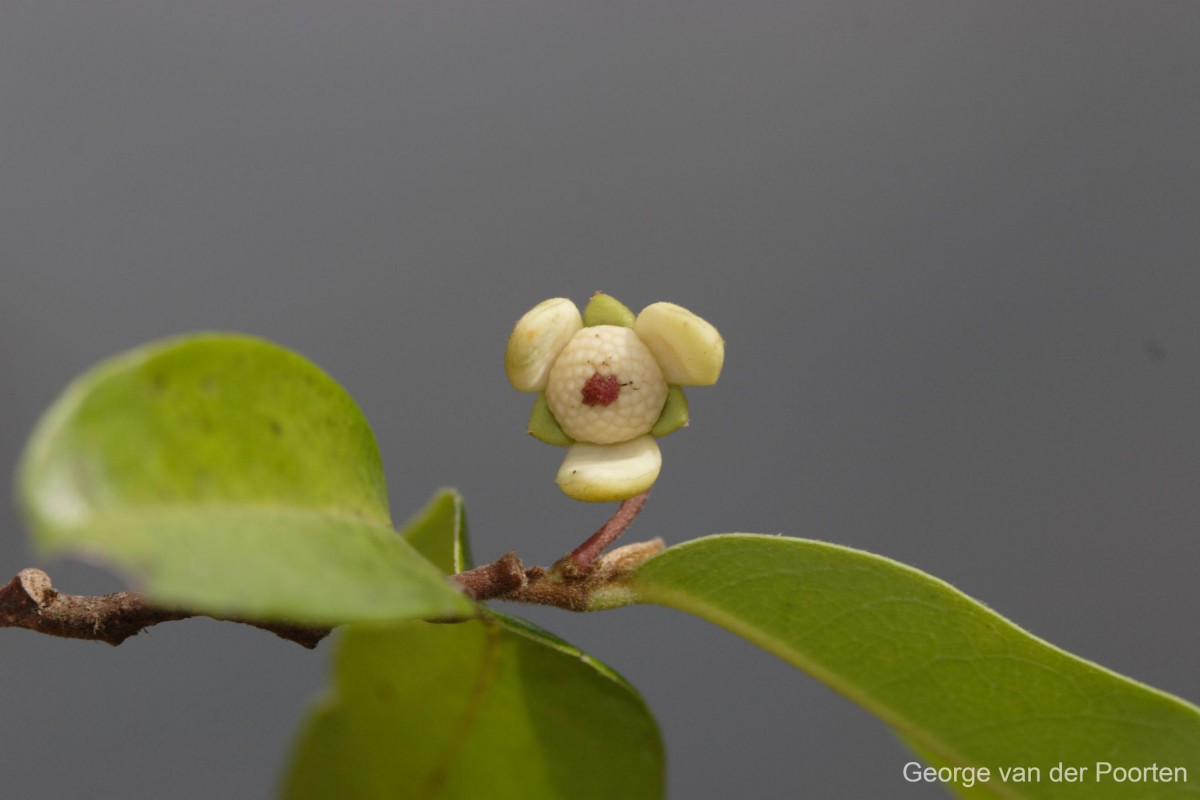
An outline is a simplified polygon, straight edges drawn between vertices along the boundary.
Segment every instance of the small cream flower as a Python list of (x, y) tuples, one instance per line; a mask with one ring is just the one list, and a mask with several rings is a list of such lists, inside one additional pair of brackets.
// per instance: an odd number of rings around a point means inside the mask
[(570, 448), (556, 479), (562, 491), (577, 500), (600, 502), (628, 499), (650, 488), (660, 472), (661, 456), (656, 440), (688, 424), (687, 401), (680, 386), (713, 384), (718, 379), (724, 359), (724, 341), (712, 325), (681, 306), (663, 302), (651, 304), (635, 317), (629, 309), (610, 296), (596, 292), (582, 314), (570, 300), (558, 297), (538, 304), (518, 321), (508, 341), (505, 365), (509, 381), (520, 391), (539, 393), (530, 418), (529, 433), (545, 442)]

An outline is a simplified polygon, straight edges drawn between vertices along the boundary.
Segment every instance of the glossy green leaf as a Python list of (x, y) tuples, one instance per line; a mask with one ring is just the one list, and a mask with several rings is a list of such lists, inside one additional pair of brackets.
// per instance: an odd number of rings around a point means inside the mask
[[(951, 795), (966, 800), (993, 800), (999, 795), (1005, 797), (1010, 796), (998, 791), (991, 784), (991, 780), (983, 782), (968, 779), (964, 774), (956, 781), (938, 782), (947, 789)], [(924, 770), (931, 767), (937, 770), (948, 768), (953, 769), (954, 765), (932, 754), (922, 746), (900, 734), (899, 739), (910, 748), (915, 755), (914, 761), (906, 762), (905, 768), (914, 763)]]
[[(988, 767), (993, 777), (961, 795), (1015, 798), (1083, 797), (1099, 799), (1140, 797), (1148, 785), (1095, 779), (1097, 761), (1121, 767), (1183, 767), (1191, 783), (1153, 783), (1153, 798), (1195, 797), (1200, 773), (1200, 708), (1123, 677), (1060, 650), (1035, 637), (940, 580), (891, 560), (827, 543), (756, 535), (721, 535), (678, 545), (642, 565), (627, 586), (639, 600), (670, 606), (705, 618), (738, 634), (818, 678), (888, 722), (912, 747), (945, 765)], [(1090, 767), (1089, 782), (1072, 784), (1052, 781), (1049, 770), (1059, 764)], [(998, 768), (1040, 766), (1040, 783), (1003, 782)]]
[(130, 573), (154, 600), (200, 612), (312, 623), (466, 615), (474, 608), (391, 527), (381, 463), (374, 437), (356, 404), (336, 382), (303, 357), (260, 339), (228, 334), (200, 334), (154, 343), (106, 361), (72, 383), (41, 420), (23, 458), (19, 479), (21, 500), (38, 546), (48, 552), (80, 553)]
[(470, 553), (464, 504), (461, 495), (455, 490), (446, 488), (436, 493), (426, 506), (402, 527), (403, 536), (410, 545), (445, 574), (449, 575), (470, 569), (472, 565)]
[(471, 798), (542, 800), (649, 800), (663, 795), (662, 748), (657, 728), (639, 695), (612, 671), (577, 650), (527, 624), (501, 617), (457, 624), (405, 623), (351, 626), (343, 634), (336, 655), (333, 691), (311, 715), (294, 750), (283, 796), (291, 800), (343, 797), (357, 800), (407, 798)]

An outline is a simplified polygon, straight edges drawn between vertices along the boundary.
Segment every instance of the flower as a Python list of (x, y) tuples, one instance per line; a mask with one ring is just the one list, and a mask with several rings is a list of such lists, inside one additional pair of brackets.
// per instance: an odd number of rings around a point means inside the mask
[(569, 448), (556, 481), (567, 496), (590, 502), (624, 500), (647, 490), (658, 477), (662, 459), (656, 440), (688, 424), (688, 406), (681, 386), (710, 385), (717, 381), (724, 361), (724, 341), (714, 326), (685, 308), (667, 302), (652, 303), (636, 316), (612, 296), (596, 292), (582, 313), (568, 298), (552, 298), (537, 305), (517, 321), (508, 342), (505, 367), (510, 383), (520, 391), (538, 393), (529, 422), (529, 433), (544, 442)]

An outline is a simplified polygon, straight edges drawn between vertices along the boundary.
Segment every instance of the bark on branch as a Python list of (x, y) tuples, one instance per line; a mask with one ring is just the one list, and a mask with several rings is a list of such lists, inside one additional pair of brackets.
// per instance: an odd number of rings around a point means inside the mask
[(621, 581), (648, 559), (662, 552), (664, 548), (663, 540), (657, 539), (628, 545), (595, 559), (586, 571), (580, 571), (573, 553), (566, 556), (547, 569), (539, 566), (525, 568), (513, 552), (508, 553), (494, 562), (451, 577), (472, 600), (501, 600), (551, 606), (572, 611), (591, 611), (628, 604), (635, 601)]
[[(160, 607), (149, 603), (140, 593), (128, 591), (99, 596), (83, 596), (61, 593), (54, 589), (50, 577), (42, 570), (27, 567), (0, 589), (0, 627), (18, 627), (60, 637), (103, 641), (115, 646), (151, 626), (164, 622), (184, 619), (200, 615), (185, 611)], [(214, 617), (255, 626), (312, 649), (329, 633), (328, 629)]]
[[(626, 604), (634, 600), (621, 580), (647, 559), (664, 550), (661, 539), (621, 547), (604, 556), (600, 553), (625, 531), (646, 502), (648, 491), (623, 502), (613, 516), (589, 539), (549, 568), (525, 567), (512, 551), (495, 561), (450, 577), (451, 582), (475, 602), (493, 599), (548, 605), (574, 611), (592, 610)], [(0, 588), (0, 627), (18, 627), (60, 637), (103, 641), (114, 646), (158, 623), (201, 616), (252, 625), (312, 650), (331, 629), (206, 615), (154, 605), (139, 592), (127, 591), (99, 596), (80, 596), (57, 592), (45, 571), (28, 567)]]

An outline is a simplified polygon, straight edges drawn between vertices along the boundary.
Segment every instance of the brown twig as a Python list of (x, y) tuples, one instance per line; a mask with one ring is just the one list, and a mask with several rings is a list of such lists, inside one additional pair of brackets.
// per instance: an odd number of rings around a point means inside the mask
[(626, 604), (634, 601), (620, 581), (647, 559), (663, 551), (664, 545), (660, 538), (621, 547), (594, 560), (586, 571), (580, 572), (572, 555), (565, 556), (548, 569), (538, 566), (526, 568), (513, 552), (507, 553), (495, 562), (452, 576), (452, 580), (475, 601), (500, 600), (551, 606), (573, 611), (597, 610)]
[[(42, 570), (29, 568), (23, 570), (0, 589), (0, 627), (18, 627), (60, 637), (103, 641), (115, 646), (157, 623), (179, 620), (201, 615), (185, 611), (165, 608), (148, 603), (140, 593), (128, 591), (99, 596), (83, 596), (60, 593), (53, 587), (50, 577)], [(330, 631), (326, 629), (276, 623), (255, 622), (233, 618), (215, 617), (221, 619), (253, 625), (310, 649), (315, 647)]]
[(523, 585), (499, 596), (495, 599), (552, 606), (573, 611), (592, 611), (629, 604), (636, 600), (621, 581), (646, 560), (662, 552), (664, 548), (663, 540), (657, 539), (626, 545), (596, 559), (586, 572), (579, 573), (571, 556), (564, 557), (547, 570), (537, 567), (527, 570), (528, 581)]
[(526, 572), (520, 560), (512, 550), (495, 561), (454, 575), (451, 579), (470, 599), (477, 601), (495, 598), (517, 589), (526, 584), (528, 579)]
[[(624, 501), (610, 519), (586, 541), (547, 569), (538, 566), (526, 568), (511, 550), (493, 562), (451, 576), (450, 580), (474, 601), (497, 599), (554, 606), (575, 611), (595, 610), (634, 601), (621, 582), (635, 567), (664, 549), (661, 539), (625, 546), (601, 557), (601, 552), (627, 529), (648, 499), (649, 491)], [(17, 627), (61, 637), (103, 641), (115, 646), (155, 624), (205, 615), (154, 605), (138, 592), (128, 591), (99, 596), (83, 596), (60, 593), (53, 587), (50, 577), (40, 569), (27, 568), (0, 588), (0, 627)], [(331, 629), (213, 616), (218, 619), (252, 625), (311, 649), (327, 636)]]
[(548, 569), (537, 567), (524, 568), (519, 558), (511, 551), (494, 562), (452, 576), (452, 580), (472, 599), (478, 601), (498, 599), (547, 605), (578, 611), (594, 608), (593, 598), (602, 584), (611, 583), (633, 568), (628, 560), (636, 554), (637, 564), (664, 549), (661, 540), (621, 548), (604, 558), (599, 555), (628, 528), (648, 500), (648, 490), (622, 502), (617, 510), (594, 534)]

